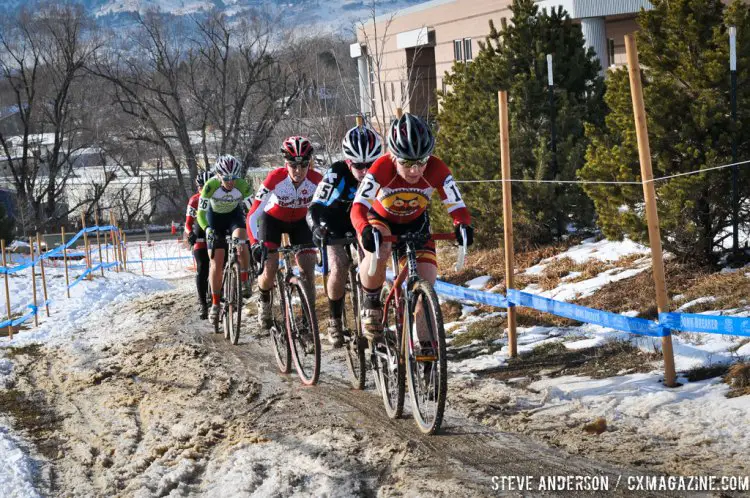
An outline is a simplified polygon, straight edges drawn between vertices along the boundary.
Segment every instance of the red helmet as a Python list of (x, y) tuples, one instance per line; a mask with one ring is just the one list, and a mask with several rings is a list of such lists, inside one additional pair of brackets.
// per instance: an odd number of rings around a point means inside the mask
[(307, 161), (309, 161), (315, 151), (310, 140), (305, 137), (299, 136), (291, 136), (284, 140), (280, 149), (284, 156), (286, 161), (297, 163)]

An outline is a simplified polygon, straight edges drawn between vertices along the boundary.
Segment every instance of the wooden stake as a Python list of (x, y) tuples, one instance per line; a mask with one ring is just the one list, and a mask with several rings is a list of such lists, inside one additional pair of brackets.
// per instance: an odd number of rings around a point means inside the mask
[(119, 273), (120, 269), (119, 265), (120, 261), (118, 255), (117, 244), (115, 234), (115, 222), (114, 215), (110, 210), (110, 226), (114, 228), (110, 229), (111, 240), (113, 253), (113, 259), (116, 264), (115, 267), (117, 273)]
[[(50, 315), (48, 300), (48, 295), (46, 283), (46, 277), (44, 268), (43, 259), (40, 258), (40, 267), (43, 286), (43, 293), (45, 305), (46, 313), (47, 317), (51, 316)], [(42, 255), (41, 244), (41, 237), (38, 231), (36, 235), (37, 243), (37, 247), (39, 248), (39, 252), (40, 256)]]
[(360, 115), (359, 115), (355, 117), (356, 122), (356, 126), (358, 127), (362, 127), (364, 123), (363, 117)]
[[(7, 271), (8, 268), (6, 254), (5, 240), (0, 240), (0, 249), (2, 253), (2, 262), (4, 267), (6, 271), (4, 275), (5, 284), (6, 302), (7, 316), (9, 321), (12, 320), (11, 310), (11, 306), (9, 288), (9, 279)], [(13, 337), (13, 329), (12, 325), (8, 325), (8, 336), (11, 341)]]
[[(37, 307), (37, 303), (36, 280), (34, 258), (34, 239), (30, 237), (29, 239), (30, 245), (30, 255), (32, 263), (31, 266), (32, 288), (33, 304), (35, 310)], [(38, 309), (34, 315), (35, 327), (38, 327)]]
[[(498, 91), (499, 107), (500, 146), (502, 185), (504, 233), (504, 245), (506, 280), (506, 292), (514, 286), (514, 250), (513, 237), (512, 208), (510, 154), (509, 135), (508, 100), (507, 91)], [(509, 356), (516, 357), (517, 351), (516, 310), (514, 306), (509, 306), (507, 311)]]
[[(625, 40), (632, 101), (634, 113), (641, 171), (652, 259), (652, 268), (656, 291), (657, 306), (659, 313), (669, 312), (669, 305), (666, 287), (660, 232), (654, 185), (647, 125), (647, 117), (644, 103), (636, 41), (634, 32), (625, 36)], [(669, 387), (677, 387), (671, 334), (662, 338), (662, 348), (665, 366), (665, 373), (664, 384)]]
[(401, 118), (403, 115), (403, 110), (401, 107), (397, 107), (396, 110), (396, 116), (397, 118)]
[(69, 279), (69, 274), (67, 256), (67, 251), (65, 237), (65, 230), (63, 226), (61, 229), (61, 236), (63, 248), (64, 262), (65, 272), (66, 286), (66, 290), (67, 298), (70, 298)]
[(122, 249), (123, 253), (123, 257), (124, 267), (125, 271), (127, 271), (127, 263), (128, 259), (127, 252), (127, 235), (121, 230), (120, 229), (121, 236), (122, 234), (123, 244)]
[(143, 260), (143, 256), (142, 245), (139, 245), (139, 252), (141, 261), (142, 275), (146, 276), (145, 275), (145, 269)]
[[(90, 258), (88, 236), (86, 230), (85, 212), (81, 212), (81, 219), (84, 241), (84, 247), (85, 259), (87, 270), (91, 270), (91, 265)], [(90, 273), (87, 273), (87, 279), (90, 280), (92, 278)]]
[(104, 266), (101, 264), (103, 263), (101, 243), (100, 238), (100, 234), (98, 228), (99, 226), (98, 209), (94, 211), (95, 217), (95, 224), (97, 228), (96, 235), (100, 265), (101, 275), (104, 276)]

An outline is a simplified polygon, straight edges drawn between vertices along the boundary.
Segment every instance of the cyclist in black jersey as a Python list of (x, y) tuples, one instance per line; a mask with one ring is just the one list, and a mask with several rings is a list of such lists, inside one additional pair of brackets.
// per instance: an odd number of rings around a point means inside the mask
[[(342, 142), (344, 160), (333, 163), (318, 185), (306, 217), (313, 234), (314, 241), (320, 248), (326, 239), (333, 239), (354, 236), (356, 232), (351, 224), (350, 211), (356, 192), (369, 167), (382, 154), (382, 142), (378, 134), (368, 127), (358, 126), (349, 130)], [(328, 340), (336, 348), (343, 346), (343, 332), (342, 317), (344, 302), (344, 295), (348, 269), (347, 255), (344, 246), (327, 246), (327, 252), (330, 270), (326, 291), (329, 303), (330, 315), (328, 326)]]

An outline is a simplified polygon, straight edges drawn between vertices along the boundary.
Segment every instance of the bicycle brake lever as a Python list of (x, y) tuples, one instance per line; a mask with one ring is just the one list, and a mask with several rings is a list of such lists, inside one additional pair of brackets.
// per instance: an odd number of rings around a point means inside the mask
[(455, 268), (457, 272), (458, 271), (462, 270), (465, 264), (465, 259), (467, 252), (467, 238), (466, 229), (463, 225), (460, 228), (462, 240), (462, 244), (459, 249), (458, 256)]
[(368, 276), (372, 277), (376, 274), (377, 270), (378, 263), (380, 258), (380, 235), (378, 231), (374, 231), (373, 235), (375, 243), (375, 259), (371, 260), (370, 266), (368, 269)]

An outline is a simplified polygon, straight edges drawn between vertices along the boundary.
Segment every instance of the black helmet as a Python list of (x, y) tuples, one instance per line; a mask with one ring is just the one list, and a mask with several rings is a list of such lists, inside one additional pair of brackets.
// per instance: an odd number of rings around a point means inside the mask
[(210, 171), (199, 171), (195, 179), (195, 181), (199, 189), (202, 189), (207, 181), (212, 177), (212, 175)]
[(436, 141), (427, 123), (420, 118), (409, 113), (404, 113), (400, 118), (392, 121), (388, 136), (388, 143), (389, 151), (399, 159), (416, 161), (423, 159), (431, 155)]

